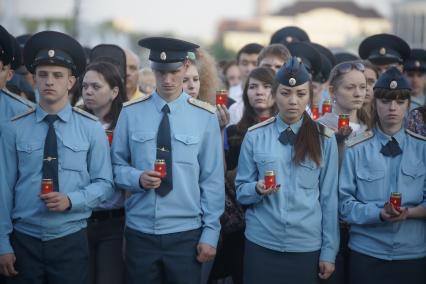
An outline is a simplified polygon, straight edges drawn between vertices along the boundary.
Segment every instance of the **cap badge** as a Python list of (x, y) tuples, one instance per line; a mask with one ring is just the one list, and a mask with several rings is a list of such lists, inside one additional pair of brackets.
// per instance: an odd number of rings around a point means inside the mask
[(160, 59), (164, 61), (167, 59), (167, 56), (165, 52), (164, 51), (160, 53)]
[(55, 51), (51, 49), (51, 50), (48, 51), (48, 55), (50, 58), (55, 56)]
[(398, 85), (396, 81), (394, 79), (392, 82), (391, 80), (389, 87), (390, 85), (390, 89), (396, 89)]
[(289, 81), (289, 85), (292, 86), (296, 85), (296, 79), (294, 78), (290, 78)]
[(289, 36), (288, 35), (285, 39), (286, 42), (289, 43), (293, 42), (293, 37)]
[(415, 62), (415, 67), (420, 67), (420, 63), (417, 59)]
[(381, 55), (385, 55), (386, 53), (386, 48), (382, 47), (381, 49), (380, 47), (379, 54)]

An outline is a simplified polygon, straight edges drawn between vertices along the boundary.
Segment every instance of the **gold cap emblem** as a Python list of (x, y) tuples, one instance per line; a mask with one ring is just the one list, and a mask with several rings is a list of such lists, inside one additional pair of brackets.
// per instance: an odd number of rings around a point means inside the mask
[(48, 55), (50, 58), (55, 56), (55, 51), (51, 49), (51, 50), (48, 51)]
[(420, 67), (420, 63), (417, 59), (415, 62), (415, 67)]
[(296, 79), (294, 78), (290, 78), (289, 81), (289, 85), (292, 86), (296, 85)]
[(389, 87), (390, 85), (390, 89), (396, 89), (398, 85), (396, 81), (392, 80), (394, 81), (391, 81)]
[(164, 61), (167, 59), (167, 55), (164, 51), (160, 53), (160, 59)]
[(381, 49), (380, 47), (379, 54), (381, 55), (385, 55), (386, 53), (386, 48), (382, 47)]

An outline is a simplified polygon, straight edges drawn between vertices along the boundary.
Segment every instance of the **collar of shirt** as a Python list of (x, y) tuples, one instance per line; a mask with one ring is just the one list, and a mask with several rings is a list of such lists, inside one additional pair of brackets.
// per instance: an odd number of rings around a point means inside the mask
[(403, 147), (403, 144), (405, 135), (405, 131), (404, 127), (400, 127), (402, 128), (396, 133), (392, 136), (389, 135), (383, 132), (380, 128), (381, 127), (376, 126), (374, 129), (375, 134), (382, 145), (385, 145), (390, 141), (393, 136), (398, 143), (401, 148)]
[[(72, 112), (72, 108), (70, 104), (68, 103), (67, 103), (64, 108), (57, 113), (58, 116), (62, 121), (67, 122), (70, 120)], [(36, 107), (36, 121), (39, 122), (43, 121), (43, 120), (48, 114), (47, 112), (42, 109), (42, 107), (38, 104)]]
[(280, 133), (290, 127), (295, 134), (297, 134), (301, 126), (303, 121), (303, 117), (297, 122), (293, 124), (290, 125), (286, 124), (278, 114), (276, 117), (276, 119), (275, 124), (279, 133)]
[(183, 92), (179, 95), (179, 97), (174, 100), (170, 102), (165, 101), (162, 97), (159, 96), (157, 92), (154, 92), (153, 97), (152, 99), (157, 110), (160, 114), (162, 109), (165, 104), (168, 104), (171, 113), (175, 112), (182, 105), (183, 105), (186, 100), (190, 98), (191, 97), (187, 94)]
[(138, 99), (144, 96), (144, 95), (139, 89), (138, 87), (135, 92), (132, 95), (129, 101), (131, 101), (137, 99)]

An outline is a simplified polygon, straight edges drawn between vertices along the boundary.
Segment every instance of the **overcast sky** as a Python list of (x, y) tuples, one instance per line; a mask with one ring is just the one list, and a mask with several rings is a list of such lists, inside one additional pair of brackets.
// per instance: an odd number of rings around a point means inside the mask
[[(95, 23), (114, 18), (124, 19), (137, 30), (146, 33), (157, 33), (168, 32), (188, 37), (200, 37), (205, 39), (213, 37), (216, 31), (217, 25), (221, 19), (241, 19), (248, 18), (255, 14), (255, 6), (256, 0), (81, 0), (81, 18), (83, 22)], [(71, 14), (74, 0), (3, 0), (3, 2), (12, 2), (18, 14), (33, 17), (58, 16), (67, 16)], [(390, 3), (398, 2), (401, 0), (354, 0), (362, 6), (377, 8), (382, 15), (389, 15), (391, 11)], [(289, 0), (269, 0), (271, 8), (274, 11), (295, 1)]]

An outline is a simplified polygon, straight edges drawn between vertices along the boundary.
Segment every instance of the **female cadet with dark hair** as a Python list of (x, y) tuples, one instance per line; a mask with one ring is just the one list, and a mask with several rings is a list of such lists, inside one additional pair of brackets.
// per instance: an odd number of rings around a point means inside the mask
[(326, 279), (333, 273), (335, 258), (339, 244), (337, 206), (337, 181), (336, 176), (338, 169), (337, 147), (332, 130), (320, 125), (313, 121), (304, 110), (312, 99), (310, 76), (303, 63), (293, 57), (278, 71), (272, 92), (279, 110), (278, 115), (250, 128), (245, 137), (241, 149), (236, 180), (237, 198), (240, 203), (247, 206), (245, 235), (246, 239), (244, 262), (244, 283), (318, 283), (319, 278)]
[[(124, 192), (116, 190), (112, 196), (93, 211), (91, 216), (88, 220), (88, 236), (90, 252), (89, 283), (94, 284), (98, 283), (107, 284), (107, 283), (116, 284), (123, 283), (124, 276), (124, 264), (122, 256), (122, 246), (124, 227)], [(109, 62), (100, 61), (91, 64), (87, 67), (83, 76), (82, 87), (82, 96), (84, 103), (84, 109), (93, 114), (98, 118), (106, 131), (110, 143), (112, 142), (114, 130), (123, 104), (127, 99), (123, 83), (124, 81), (119, 72), (117, 67)]]
[(350, 283), (385, 283), (389, 284), (412, 283), (426, 283), (426, 211), (426, 167), (426, 147), (425, 138), (405, 130), (403, 125), (410, 101), (410, 89), (409, 84), (397, 68), (392, 67), (380, 76), (374, 88), (374, 129), (348, 140), (339, 180), (339, 203), (341, 218), (350, 225), (349, 249), (349, 275)]

